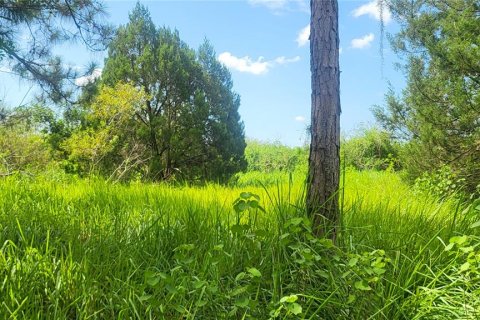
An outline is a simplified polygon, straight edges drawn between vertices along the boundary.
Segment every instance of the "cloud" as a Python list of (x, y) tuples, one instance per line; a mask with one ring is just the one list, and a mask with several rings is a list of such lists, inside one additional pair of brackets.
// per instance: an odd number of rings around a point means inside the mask
[(342, 54), (343, 53), (343, 49), (341, 46), (339, 49), (339, 54)]
[(295, 121), (304, 123), (306, 120), (304, 116), (299, 116), (301, 115), (297, 116), (294, 118)]
[(300, 30), (297, 36), (296, 41), (299, 47), (305, 46), (308, 43), (310, 35), (310, 24)]
[(248, 4), (249, 3), (254, 6), (264, 6), (272, 10), (276, 10), (283, 9), (287, 6), (288, 2), (287, 0), (248, 0)]
[(91, 83), (96, 79), (100, 77), (102, 73), (102, 69), (98, 68), (95, 68), (90, 75), (86, 75), (75, 79), (75, 83), (76, 85), (81, 87), (85, 86), (90, 83)]
[(371, 43), (374, 39), (374, 34), (372, 33), (370, 33), (361, 38), (357, 38), (352, 40), (351, 43), (352, 48), (361, 49), (365, 48), (370, 46)]
[(287, 58), (283, 56), (281, 56), (277, 58), (272, 61), (280, 65), (297, 62), (300, 61), (300, 56), (296, 56), (292, 58)]
[(253, 60), (248, 56), (242, 57), (240, 58), (233, 55), (229, 52), (223, 52), (218, 56), (218, 60), (222, 63), (229, 68), (236, 70), (240, 72), (250, 73), (256, 75), (265, 74), (272, 68), (278, 65), (282, 65), (299, 61), (301, 57), (297, 56), (292, 58), (288, 58), (281, 56), (272, 60), (268, 61), (263, 57), (259, 57), (257, 60)]
[(13, 71), (10, 67), (4, 66), (0, 66), (0, 72), (5, 73), (12, 73)]
[[(392, 15), (389, 9), (387, 4), (384, 2), (382, 10), (381, 10), (380, 2), (385, 0), (373, 0), (357, 8), (352, 12), (354, 17), (359, 17), (364, 15), (368, 15), (370, 17), (380, 21), (380, 17), (383, 16), (383, 23), (388, 24), (392, 19)], [(383, 12), (381, 16), (381, 11)]]
[(253, 6), (263, 6), (267, 8), (277, 14), (278, 14), (284, 11), (302, 11), (307, 12), (309, 11), (309, 7), (306, 0), (248, 0), (248, 3)]

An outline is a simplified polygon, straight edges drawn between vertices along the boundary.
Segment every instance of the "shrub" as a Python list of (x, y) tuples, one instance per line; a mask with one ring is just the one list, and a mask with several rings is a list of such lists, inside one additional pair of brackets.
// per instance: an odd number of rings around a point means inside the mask
[(376, 128), (360, 129), (354, 136), (344, 140), (341, 145), (343, 158), (346, 166), (354, 167), (359, 170), (385, 170), (389, 168), (397, 170), (401, 168), (400, 161), (398, 160), (400, 147), (399, 144), (395, 144), (392, 140), (389, 133)]

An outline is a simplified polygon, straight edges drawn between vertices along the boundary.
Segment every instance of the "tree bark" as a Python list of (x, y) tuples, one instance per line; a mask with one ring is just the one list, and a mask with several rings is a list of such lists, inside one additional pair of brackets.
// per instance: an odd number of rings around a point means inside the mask
[(340, 111), (341, 113), (339, 87), (340, 83), (339, 76), (339, 44), (338, 21), (338, 7), (337, 0), (311, 0), (311, 30), (310, 37), (312, 101), (311, 112), (311, 140), (309, 160), (309, 167), (306, 204), (308, 213), (312, 220), (314, 233), (318, 236), (327, 236), (335, 240), (340, 219), (338, 199), (340, 168)]

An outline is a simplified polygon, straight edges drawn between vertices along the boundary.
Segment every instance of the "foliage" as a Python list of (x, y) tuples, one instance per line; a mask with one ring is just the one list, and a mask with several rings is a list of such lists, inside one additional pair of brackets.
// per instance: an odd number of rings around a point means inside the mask
[(401, 26), (400, 32), (391, 39), (393, 49), (401, 56), (405, 58), (405, 68), (408, 78), (407, 86), (399, 98), (392, 93), (387, 96), (386, 110), (377, 107), (374, 114), (384, 127), (401, 139), (408, 141), (404, 166), (416, 178), (426, 171), (434, 171), (447, 164), (463, 182), (467, 192), (474, 192), (480, 178), (480, 160), (479, 156), (480, 126), (479, 119), (480, 107), (480, 68), (478, 62), (480, 58), (480, 26), (478, 22), (479, 6), (477, 0), (448, 0), (444, 1), (406, 0), (393, 0), (388, 2), (391, 9)]
[(100, 90), (91, 107), (91, 112), (86, 115), (86, 120), (91, 124), (88, 128), (77, 130), (63, 143), (62, 147), (68, 154), (70, 171), (90, 174), (94, 173), (105, 174), (114, 180), (125, 179), (131, 179), (136, 172), (146, 174), (148, 160), (147, 147), (135, 129), (137, 115), (143, 106), (147, 98), (143, 91), (137, 89), (130, 84), (118, 83), (114, 88), (103, 86)]
[(453, 195), (462, 196), (462, 186), (464, 182), (464, 179), (460, 178), (447, 166), (444, 166), (439, 169), (433, 172), (425, 172), (419, 177), (415, 180), (414, 189), (419, 190), (430, 193), (441, 199), (444, 199)]
[(277, 171), (290, 172), (290, 173), (294, 172), (302, 167), (306, 167), (306, 161), (308, 157), (308, 152), (306, 147), (290, 147), (283, 145), (278, 142), (270, 143), (253, 140), (249, 140), (247, 143), (247, 147), (245, 150), (245, 156), (248, 164), (247, 167), (247, 171), (257, 171), (265, 173), (271, 173)]
[(9, 65), (11, 71), (26, 80), (38, 83), (47, 94), (46, 97), (54, 101), (69, 98), (69, 94), (65, 87), (79, 75), (72, 67), (65, 67), (60, 58), (53, 53), (54, 45), (69, 42), (82, 41), (89, 49), (101, 51), (109, 37), (112, 29), (103, 22), (104, 10), (102, 3), (95, 0), (73, 0), (67, 1), (27, 0), (23, 1), (3, 0), (0, 5), (0, 63)]
[(247, 171), (238, 173), (230, 179), (230, 184), (241, 187), (256, 186), (273, 186), (279, 184), (289, 183), (289, 181), (302, 182), (306, 180), (308, 151), (306, 147), (291, 147), (276, 143), (261, 142), (254, 140), (248, 140), (245, 152), (245, 156), (247, 163)]
[(232, 91), (232, 83), (231, 76), (227, 69), (216, 60), (215, 52), (209, 43), (205, 42), (200, 48), (197, 53), (180, 39), (178, 32), (165, 28), (156, 28), (146, 8), (138, 3), (130, 15), (128, 24), (119, 27), (115, 37), (109, 46), (109, 51), (102, 77), (102, 83), (111, 87), (122, 81), (127, 82), (145, 93), (146, 100), (135, 112), (135, 123), (131, 123), (137, 139), (146, 147), (145, 151), (149, 166), (147, 178), (155, 180), (176, 178), (192, 180), (200, 179), (225, 181), (234, 173), (245, 167), (244, 152), (245, 145), (243, 127), (238, 111), (240, 100), (238, 95)]
[(475, 319), (480, 299), (478, 292), (478, 202), (455, 214), (456, 204), (447, 199), (440, 203), (427, 195), (414, 194), (395, 173), (347, 170), (342, 229), (336, 247), (330, 240), (314, 237), (303, 207), (304, 187), (302, 183), (264, 188), (249, 187), (247, 192), (240, 188), (227, 188), (216, 185), (176, 188), (166, 184), (113, 184), (94, 179), (82, 180), (71, 178), (53, 181), (51, 174), (34, 178), (10, 177), (0, 180), (0, 275), (2, 279), (0, 313), (8, 317), (61, 319), (96, 317), (100, 318), (189, 319), (240, 318), (273, 319), (362, 319), (366, 317), (386, 319), (451, 318), (452, 313), (463, 319)]
[(347, 167), (351, 166), (358, 170), (380, 170), (393, 169), (397, 170), (401, 168), (399, 157), (399, 145), (392, 141), (389, 133), (375, 128), (368, 128), (358, 132), (353, 136), (343, 140), (341, 147), (341, 151), (344, 163)]
[(19, 172), (24, 172), (33, 173), (43, 170), (52, 163), (52, 155), (45, 134), (48, 129), (45, 125), (48, 120), (53, 118), (52, 110), (39, 105), (35, 105), (30, 107), (19, 107), (9, 111), (5, 110), (2, 119), (0, 119), (0, 175), (7, 175)]

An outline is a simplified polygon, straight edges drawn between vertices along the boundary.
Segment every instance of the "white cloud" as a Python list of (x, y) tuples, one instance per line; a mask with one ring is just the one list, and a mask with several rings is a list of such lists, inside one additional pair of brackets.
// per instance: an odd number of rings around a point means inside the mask
[(302, 123), (306, 121), (306, 120), (304, 116), (297, 116), (293, 119), (298, 122), (302, 122)]
[(275, 63), (280, 65), (297, 62), (300, 61), (300, 56), (296, 56), (292, 58), (286, 58), (285, 56), (281, 56), (273, 60)]
[(281, 13), (285, 11), (298, 11), (309, 12), (309, 7), (306, 0), (248, 0), (248, 3), (253, 6), (263, 6), (267, 8), (277, 14)]
[(310, 35), (310, 24), (308, 25), (299, 31), (296, 41), (299, 47), (305, 46), (308, 43)]
[(90, 75), (86, 75), (75, 79), (75, 83), (76, 85), (81, 87), (85, 86), (90, 83), (91, 83), (96, 79), (100, 77), (102, 73), (102, 69), (98, 68), (95, 68)]
[(287, 6), (288, 2), (287, 0), (248, 0), (249, 3), (254, 6), (264, 6), (272, 10), (276, 10), (283, 9)]
[(374, 34), (372, 33), (370, 33), (361, 38), (357, 38), (352, 40), (351, 43), (352, 48), (360, 49), (364, 48), (369, 47), (371, 43), (374, 39)]
[(256, 60), (252, 60), (249, 56), (241, 57), (237, 57), (233, 55), (229, 52), (223, 52), (218, 56), (218, 60), (222, 63), (229, 68), (242, 72), (250, 73), (256, 75), (264, 74), (277, 65), (281, 65), (296, 62), (300, 60), (300, 57), (298, 56), (292, 58), (288, 58), (281, 56), (272, 60), (268, 61), (263, 57), (260, 57)]
[(10, 67), (4, 66), (0, 66), (0, 72), (5, 73), (12, 73), (13, 71)]
[(343, 53), (343, 49), (341, 46), (339, 49), (339, 54), (342, 54)]
[[(387, 5), (384, 0), (373, 0), (357, 8), (352, 12), (354, 17), (359, 17), (364, 15), (368, 15), (368, 16), (377, 20), (380, 20), (382, 10), (383, 23), (388, 24), (392, 19), (392, 15)], [(383, 1), (383, 6), (381, 10), (380, 2)]]

